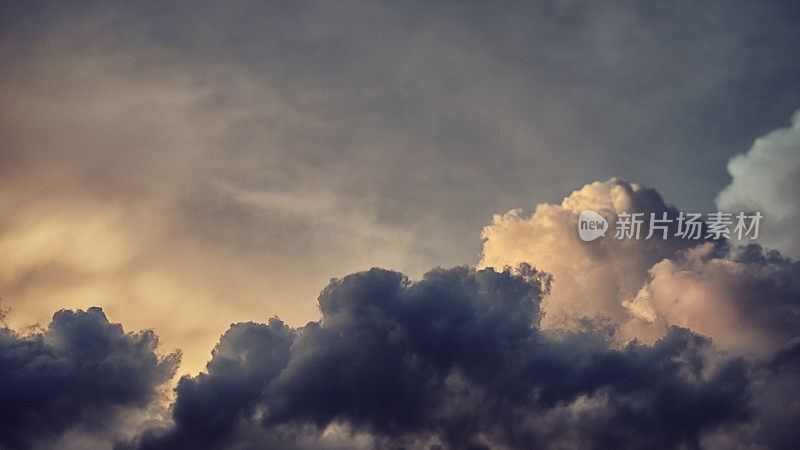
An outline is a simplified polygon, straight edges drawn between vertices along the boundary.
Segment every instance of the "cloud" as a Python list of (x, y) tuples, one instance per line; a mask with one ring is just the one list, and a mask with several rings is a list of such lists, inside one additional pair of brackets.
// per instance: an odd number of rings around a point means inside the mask
[(194, 378), (181, 378), (176, 390), (179, 399), (172, 410), (177, 427), (173, 432), (175, 441), (168, 446), (200, 447), (234, 431), (239, 422), (252, 415), (265, 387), (287, 364), (290, 358), (290, 348), (296, 333), (277, 319), (271, 319), (268, 324), (244, 323), (234, 325), (222, 337), (212, 353), (212, 358), (207, 367), (207, 373), (202, 373)]
[[(749, 418), (733, 427), (722, 427), (701, 437), (700, 444), (705, 448), (731, 448), (738, 447), (795, 448), (800, 437), (795, 430), (800, 422), (800, 407), (795, 400), (798, 394), (797, 338), (800, 334), (800, 263), (773, 250), (765, 250), (757, 244), (742, 246), (735, 242), (714, 241), (685, 243), (673, 238), (665, 242), (629, 241), (621, 243), (605, 238), (586, 243), (577, 239), (576, 224), (579, 211), (593, 208), (610, 218), (622, 211), (675, 211), (663, 203), (657, 193), (651, 191), (649, 197), (658, 201), (635, 205), (634, 198), (649, 190), (618, 180), (593, 183), (569, 195), (561, 205), (540, 204), (529, 218), (517, 211), (497, 216), (484, 230), (484, 249), (481, 266), (501, 266), (527, 262), (553, 275), (551, 293), (543, 302), (544, 326), (553, 329), (606, 331), (618, 341), (656, 342), (670, 335), (677, 326), (710, 338), (715, 349), (744, 356), (748, 367), (750, 400), (747, 407)], [(785, 168), (775, 168), (778, 182), (788, 187), (791, 181), (781, 182), (781, 174), (793, 170), (788, 161)], [(763, 227), (761, 236), (781, 236), (781, 229)], [(770, 135), (784, 138), (794, 131), (780, 130)], [(779, 198), (775, 204), (786, 201), (791, 212), (793, 198)]]
[[(22, 446), (44, 443), (70, 448), (315, 448), (434, 447), (453, 448), (553, 448), (684, 447), (725, 448), (741, 445), (793, 448), (800, 409), (795, 403), (798, 375), (798, 263), (753, 246), (728, 254), (709, 242), (684, 250), (654, 264), (636, 302), (649, 302), (625, 311), (650, 308), (659, 320), (659, 338), (650, 343), (613, 339), (602, 326), (544, 327), (544, 308), (557, 279), (525, 263), (501, 271), (463, 267), (431, 270), (416, 282), (400, 273), (377, 268), (332, 280), (317, 299), (323, 318), (294, 329), (275, 317), (264, 323), (233, 323), (216, 345), (204, 373), (179, 379), (169, 416), (159, 402), (162, 386), (176, 371), (177, 355), (158, 357), (154, 333), (125, 334), (120, 325), (109, 323), (100, 309), (57, 312), (47, 329), (24, 337), (5, 328), (0, 336), (0, 384), (8, 426), (1, 431), (3, 445)], [(726, 352), (744, 342), (757, 351), (757, 355)]]
[[(623, 307), (622, 300), (634, 297), (647, 278), (647, 272), (656, 261), (673, 256), (676, 251), (696, 245), (697, 241), (676, 238), (674, 225), (670, 228), (669, 239), (644, 239), (650, 230), (643, 227), (641, 239), (615, 239), (613, 225), (619, 212), (644, 213), (647, 218), (652, 212), (659, 218), (663, 212), (673, 219), (679, 214), (675, 208), (666, 204), (655, 190), (619, 179), (588, 184), (566, 197), (560, 205), (540, 204), (529, 217), (523, 217), (521, 210), (513, 210), (506, 214), (494, 216), (492, 222), (483, 229), (484, 244), (479, 267), (512, 267), (523, 262), (534, 264), (539, 269), (552, 275), (554, 280), (550, 295), (543, 304), (544, 328), (575, 327), (588, 320), (618, 324), (626, 321), (630, 313)], [(605, 237), (589, 243), (581, 241), (576, 231), (579, 213), (587, 208), (604, 216), (611, 225)]]
[(685, 327), (712, 338), (719, 347), (751, 356), (768, 354), (784, 345), (800, 333), (800, 265), (776, 252), (765, 252), (757, 245), (743, 247), (724, 241), (683, 240), (670, 231), (668, 239), (613, 239), (613, 228), (605, 237), (592, 242), (581, 242), (576, 231), (579, 212), (589, 208), (601, 213), (612, 222), (619, 212), (667, 213), (673, 219), (678, 212), (674, 207), (666, 205), (656, 191), (617, 179), (587, 185), (568, 196), (560, 205), (540, 204), (530, 217), (523, 217), (518, 209), (496, 217), (483, 231), (484, 246), (480, 267), (504, 267), (526, 262), (553, 276), (552, 289), (543, 303), (543, 327), (550, 329), (606, 329), (622, 342), (632, 339), (652, 342), (664, 335), (670, 326)]
[(539, 304), (546, 290), (548, 276), (523, 265), (518, 272), (460, 268), (431, 270), (419, 281), (411, 281), (397, 272), (375, 269), (333, 280), (318, 298), (324, 318), (293, 331), (275, 318), (267, 324), (242, 323), (233, 325), (220, 341), (208, 366), (208, 373), (181, 379), (174, 408), (174, 428), (149, 433), (138, 443), (142, 448), (221, 447), (234, 446), (255, 447), (278, 443), (285, 448), (302, 447), (303, 442), (325, 447), (339, 429), (361, 440), (364, 446), (437, 444), (452, 447), (529, 447), (692, 446), (719, 426), (736, 424), (746, 418), (748, 401), (748, 375), (744, 361), (715, 353), (709, 340), (684, 329), (673, 328), (652, 347), (633, 343), (618, 349), (602, 336), (586, 333), (551, 335), (539, 329)]
[(758, 138), (748, 152), (732, 158), (728, 164), (728, 170), (732, 178), (730, 184), (718, 195), (716, 202), (720, 210), (729, 211), (760, 211), (764, 216), (758, 241), (763, 246), (778, 250), (785, 255), (800, 258), (800, 242), (797, 238), (800, 221), (800, 163), (800, 110), (793, 115), (791, 127), (774, 130), (762, 137)]
[(178, 353), (160, 356), (156, 351), (158, 341), (153, 332), (125, 333), (120, 324), (110, 323), (100, 308), (90, 308), (85, 311), (58, 311), (44, 331), (21, 335), (5, 327), (0, 329), (0, 447), (23, 448), (34, 445), (50, 445), (67, 446), (83, 433), (92, 436), (108, 432), (113, 436), (127, 430), (128, 436), (135, 422), (145, 422), (151, 409), (162, 401), (164, 384), (174, 375), (180, 358)]
[(625, 303), (634, 314), (662, 328), (672, 325), (682, 326), (712, 337), (718, 345), (745, 353), (763, 355), (775, 351), (800, 334), (800, 263), (773, 253), (765, 256), (756, 244), (723, 257), (714, 254), (714, 247), (708, 243), (688, 250), (671, 259), (665, 259), (655, 264), (650, 270), (650, 278), (634, 299)]

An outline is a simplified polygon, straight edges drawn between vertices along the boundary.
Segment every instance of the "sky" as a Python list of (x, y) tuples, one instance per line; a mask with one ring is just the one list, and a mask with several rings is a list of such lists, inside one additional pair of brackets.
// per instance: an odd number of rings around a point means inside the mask
[[(800, 8), (792, 2), (412, 2), (5, 2), (0, 5), (0, 362), (0, 447), (14, 448), (373, 448), (377, 447), (514, 448), (614, 447), (793, 448), (799, 442), (800, 310)], [(584, 208), (615, 218), (624, 213), (759, 211), (765, 218), (754, 247), (726, 241), (578, 239), (575, 224)], [(99, 376), (107, 385), (88, 387)]]

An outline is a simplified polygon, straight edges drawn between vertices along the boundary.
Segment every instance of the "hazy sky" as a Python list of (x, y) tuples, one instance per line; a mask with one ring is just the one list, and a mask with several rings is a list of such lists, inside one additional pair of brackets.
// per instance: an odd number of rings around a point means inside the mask
[[(269, 446), (281, 435), (300, 448), (387, 444), (501, 445), (700, 445), (723, 449), (738, 441), (791, 448), (800, 418), (798, 407), (783, 420), (775, 399), (797, 396), (800, 272), (797, 230), (800, 208), (800, 5), (795, 2), (376, 2), (66, 2), (2, 1), (0, 13), (0, 379), (32, 384), (27, 392), (0, 382), (0, 444), (104, 448), (123, 441), (145, 448), (199, 441)], [(585, 207), (608, 213), (670, 211), (761, 210), (766, 215), (761, 249), (684, 242), (582, 243), (574, 236), (576, 216)], [(195, 375), (205, 368), (208, 373), (182, 380), (173, 411), (156, 400), (175, 372)], [(497, 273), (479, 268), (530, 263), (539, 270)], [(658, 401), (669, 397), (698, 414), (684, 417)], [(747, 409), (758, 412), (747, 426), (715, 428), (743, 418)], [(85, 396), (86, 377), (109, 381)], [(521, 426), (519, 436), (498, 431), (497, 422)], [(213, 403), (231, 414), (222, 419), (202, 409)], [(580, 334), (560, 340), (546, 333), (561, 328)], [(542, 393), (531, 402), (512, 385)], [(59, 391), (76, 403), (49, 404)], [(488, 404), (478, 417), (465, 413)]]
[[(15, 326), (48, 319), (56, 307), (103, 306), (111, 316), (135, 328), (155, 327), (168, 345), (185, 347), (185, 367), (199, 368), (210, 347), (229, 322), (278, 315), (294, 325), (318, 318), (315, 296), (330, 278), (378, 265), (418, 276), (433, 265), (475, 264), (480, 256), (480, 232), (494, 214), (559, 200), (587, 182), (618, 177), (647, 184), (684, 209), (711, 210), (717, 193), (729, 182), (725, 163), (769, 130), (785, 125), (800, 101), (799, 25), (794, 4), (740, 2), (721, 5), (616, 3), (584, 4), (565, 2), (529, 4), (375, 2), (131, 3), (3, 2), (0, 26), (1, 119), (0, 188), (0, 294)], [(176, 320), (186, 310), (198, 320)]]

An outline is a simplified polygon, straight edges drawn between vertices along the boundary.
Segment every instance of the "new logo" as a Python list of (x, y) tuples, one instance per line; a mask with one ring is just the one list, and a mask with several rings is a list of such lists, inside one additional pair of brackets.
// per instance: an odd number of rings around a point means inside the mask
[(603, 216), (591, 210), (585, 210), (580, 213), (578, 220), (578, 230), (580, 238), (584, 241), (592, 241), (604, 235), (608, 229), (608, 221)]

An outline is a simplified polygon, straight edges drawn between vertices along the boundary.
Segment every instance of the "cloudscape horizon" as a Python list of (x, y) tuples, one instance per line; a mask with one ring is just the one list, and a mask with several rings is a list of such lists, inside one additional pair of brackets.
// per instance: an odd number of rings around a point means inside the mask
[(800, 10), (782, 3), (681, 4), (672, 9), (645, 3), (521, 3), (309, 2), (167, 4), (7, 2), (0, 9), (0, 449), (149, 449), (598, 448), (796, 449), (800, 444), (800, 238)]

